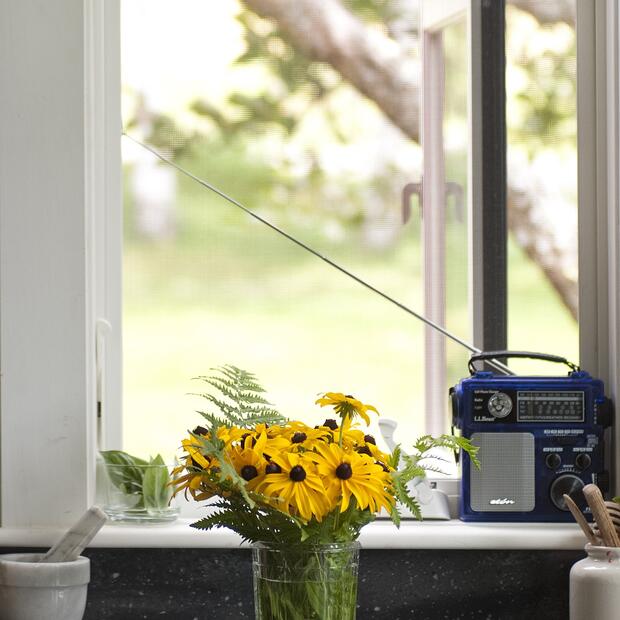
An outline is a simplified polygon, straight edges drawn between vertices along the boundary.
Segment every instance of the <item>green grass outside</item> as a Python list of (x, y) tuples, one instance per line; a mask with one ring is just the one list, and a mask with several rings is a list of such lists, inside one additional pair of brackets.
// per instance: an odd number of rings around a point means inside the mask
[[(231, 363), (255, 372), (268, 389), (271, 399), (285, 415), (315, 424), (328, 414), (312, 405), (318, 392), (330, 390), (349, 392), (376, 406), (384, 416), (398, 419), (401, 426), (400, 439), (405, 445), (423, 430), (424, 330), (417, 321), (240, 212), (185, 179), (180, 179), (178, 196), (179, 234), (174, 242), (147, 242), (136, 237), (131, 224), (131, 197), (127, 195), (126, 238), (124, 264), (124, 449), (142, 455), (160, 452), (172, 457), (185, 431), (201, 422), (194, 410), (203, 404), (188, 393), (201, 391), (201, 384), (190, 379), (218, 365)], [(403, 229), (397, 242), (389, 250), (372, 250), (360, 243), (358, 232), (349, 231), (346, 242), (326, 242), (319, 217), (308, 216), (303, 224), (289, 213), (262, 211), (298, 236), (414, 309), (423, 310), (419, 229), (414, 221)], [(536, 266), (511, 242), (509, 248), (509, 346), (558, 353), (576, 360), (577, 328)], [(462, 297), (462, 275), (448, 282), (449, 323), (462, 331), (467, 324), (467, 302)], [(448, 273), (463, 274), (463, 253), (459, 248), (459, 230), (449, 232)], [(466, 355), (449, 346), (449, 377), (454, 381), (466, 374)], [(238, 188), (243, 200), (253, 207), (268, 203), (266, 195), (252, 197), (250, 186)], [(537, 365), (533, 371), (554, 372), (554, 367)]]

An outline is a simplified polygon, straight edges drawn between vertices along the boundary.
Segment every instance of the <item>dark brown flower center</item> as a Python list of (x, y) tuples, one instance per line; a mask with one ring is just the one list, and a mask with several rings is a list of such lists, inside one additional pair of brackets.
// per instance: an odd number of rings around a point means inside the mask
[[(197, 469), (203, 469), (203, 466), (201, 465), (192, 457), (191, 460), (193, 467), (195, 467)], [(210, 462), (210, 459), (207, 457), (202, 457), (208, 462)]]
[(365, 435), (364, 437), (364, 441), (371, 444), (376, 445), (376, 441), (374, 437), (371, 435)]
[(199, 425), (191, 432), (195, 435), (206, 435), (208, 434), (208, 430), (203, 427)]
[(265, 470), (265, 474), (272, 474), (281, 473), (282, 469), (281, 468), (277, 463), (271, 462), (266, 466)]
[(258, 472), (255, 466), (251, 465), (246, 465), (241, 469), (240, 474), (244, 480), (249, 481), (257, 476)]
[[(245, 433), (241, 438), (241, 443), (243, 447), (246, 447), (246, 441), (250, 436), (251, 438), (251, 433)], [(256, 438), (252, 437), (252, 439), (249, 443), (253, 449), (256, 443)]]
[(323, 422), (323, 426), (327, 427), (334, 431), (338, 429), (338, 424), (335, 419), (326, 419), (324, 423)]
[(365, 454), (369, 456), (372, 456), (372, 454), (368, 446), (364, 446), (357, 449), (357, 452), (361, 454)]
[(298, 465), (292, 468), (289, 474), (290, 479), (296, 482), (302, 482), (306, 477), (306, 473), (303, 467)]
[(301, 443), (307, 439), (307, 435), (305, 433), (301, 432), (296, 432), (292, 437), (291, 441), (296, 444), (297, 443)]
[(348, 480), (352, 475), (352, 469), (350, 463), (342, 463), (336, 468), (335, 472), (337, 477), (342, 480)]

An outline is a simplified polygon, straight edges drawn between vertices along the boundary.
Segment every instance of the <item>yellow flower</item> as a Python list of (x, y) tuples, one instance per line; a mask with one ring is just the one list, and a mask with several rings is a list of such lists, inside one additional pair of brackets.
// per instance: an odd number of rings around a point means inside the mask
[(304, 450), (312, 450), (317, 444), (317, 442), (323, 443), (330, 440), (331, 433), (330, 429), (322, 427), (314, 429), (300, 422), (292, 422), (287, 428), (283, 436), (287, 438), (288, 442), (286, 448), (298, 452), (300, 448)]
[(391, 483), (390, 475), (368, 455), (345, 451), (336, 444), (331, 444), (319, 448), (319, 452), (322, 458), (317, 465), (318, 471), (322, 478), (331, 501), (335, 503), (341, 500), (340, 512), (347, 510), (352, 495), (355, 499), (358, 507), (362, 510), (367, 508), (373, 513), (377, 512), (383, 507), (389, 510), (393, 502), (393, 497), (388, 490)]
[(210, 467), (210, 460), (202, 454), (201, 449), (202, 445), (200, 440), (194, 437), (182, 440), (183, 449), (188, 453), (191, 463), (196, 467), (200, 467), (206, 469)]
[(389, 455), (380, 450), (376, 445), (375, 438), (371, 435), (362, 433), (363, 437), (357, 439), (355, 447), (355, 451), (361, 454), (365, 454), (372, 457), (377, 462), (382, 465), (387, 465), (389, 459)]
[(266, 473), (255, 489), (257, 493), (261, 493), (270, 498), (278, 509), (289, 514), (299, 515), (306, 523), (313, 517), (320, 522), (331, 508), (326, 495), (326, 491), (321, 479), (318, 475), (316, 466), (309, 453), (288, 453), (284, 452), (273, 457), (266, 469)]
[[(184, 463), (173, 469), (172, 477), (173, 494), (176, 496), (183, 489), (186, 500), (188, 491), (194, 500), (201, 501), (209, 498), (219, 493), (217, 482), (213, 479), (214, 469), (218, 466), (217, 459), (208, 459), (201, 454), (194, 452), (194, 456), (188, 455)], [(199, 464), (199, 461), (208, 463), (206, 468)], [(193, 446), (189, 447), (193, 450)]]
[(217, 435), (218, 439), (224, 442), (227, 446), (233, 443), (240, 440), (248, 431), (244, 429), (237, 427), (230, 427), (222, 426), (218, 428)]
[(345, 395), (341, 393), (327, 392), (315, 402), (321, 406), (332, 406), (338, 415), (343, 419), (348, 418), (352, 419), (356, 416), (360, 417), (365, 421), (366, 425), (370, 425), (370, 419), (367, 412), (372, 411), (378, 413), (377, 409), (372, 405), (364, 404), (351, 395)]
[(229, 458), (238, 474), (248, 483), (248, 488), (253, 488), (259, 482), (265, 471), (268, 462), (264, 455), (264, 451), (267, 441), (267, 437), (263, 432), (256, 439), (250, 435), (247, 436), (241, 445), (234, 445), (229, 448), (228, 453)]
[[(250, 431), (246, 430), (240, 439), (242, 448), (260, 450), (265, 459), (269, 460), (272, 455), (278, 453), (282, 450), (287, 449), (290, 445), (290, 441), (281, 431), (275, 432), (275, 429), (281, 427), (268, 427), (265, 425), (261, 424), (256, 426), (256, 430)], [(256, 447), (258, 439), (263, 437), (258, 448)]]

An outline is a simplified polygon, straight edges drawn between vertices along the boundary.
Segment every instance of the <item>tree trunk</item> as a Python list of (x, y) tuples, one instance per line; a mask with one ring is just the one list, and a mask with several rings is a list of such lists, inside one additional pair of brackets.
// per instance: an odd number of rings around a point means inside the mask
[[(419, 141), (420, 66), (418, 61), (404, 51), (394, 39), (368, 27), (338, 0), (243, 0), (247, 7), (262, 17), (273, 19), (290, 43), (312, 60), (327, 63), (360, 92), (374, 102), (401, 131), (412, 140)], [(574, 248), (565, 248), (557, 237), (556, 227), (538, 216), (536, 198), (532, 190), (508, 188), (509, 227), (517, 242), (544, 272), (573, 317), (577, 318), (578, 306), (577, 282), (566, 267), (573, 262)], [(574, 3), (569, 0), (547, 3), (536, 0), (510, 0), (510, 4), (531, 13), (542, 23), (562, 21), (573, 25), (575, 20)]]

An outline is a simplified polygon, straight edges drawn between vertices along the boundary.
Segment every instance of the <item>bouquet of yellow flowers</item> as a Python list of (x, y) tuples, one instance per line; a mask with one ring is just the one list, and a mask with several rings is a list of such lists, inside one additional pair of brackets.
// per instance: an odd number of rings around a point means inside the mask
[[(466, 450), (475, 458), (476, 449), (465, 439), (448, 435), (418, 438), (412, 455), (405, 454), (398, 448), (391, 453), (380, 451), (374, 438), (359, 427), (359, 419), (369, 425), (369, 412), (378, 413), (374, 407), (344, 393), (326, 392), (315, 403), (333, 410), (333, 415), (314, 426), (284, 419), (263, 396), (264, 391), (253, 374), (232, 366), (218, 368), (218, 375), (199, 378), (217, 391), (201, 394), (217, 411), (199, 411), (206, 421), (206, 426), (197, 426), (182, 442), (183, 462), (174, 472), (175, 492), (183, 491), (197, 501), (218, 498), (211, 505), (213, 512), (191, 526), (201, 529), (227, 527), (237, 532), (244, 540), (259, 544), (258, 555), (264, 559), (270, 552), (287, 549), (286, 570), (295, 565), (305, 578), (296, 577), (297, 591), (292, 591), (290, 583), (276, 592), (273, 585), (256, 593), (257, 617), (274, 618), (354, 618), (355, 587), (342, 576), (342, 563), (351, 564), (350, 557), (340, 561), (331, 553), (328, 560), (317, 560), (316, 549), (325, 545), (332, 551), (356, 542), (362, 527), (384, 508), (396, 524), (400, 523), (399, 504), (407, 506), (415, 516), (421, 517), (418, 502), (409, 494), (408, 483), (434, 467), (428, 453), (432, 448), (441, 447)], [(318, 583), (320, 592), (326, 592), (327, 568), (338, 575), (332, 594), (340, 603), (312, 595), (311, 583)], [(353, 599), (353, 617), (346, 611), (351, 605)], [(307, 551), (312, 551), (312, 561), (308, 560)]]

